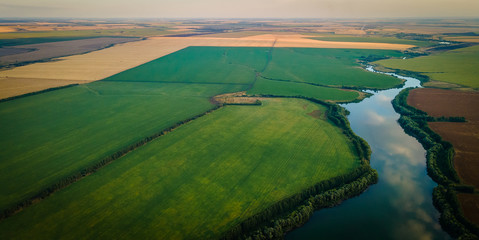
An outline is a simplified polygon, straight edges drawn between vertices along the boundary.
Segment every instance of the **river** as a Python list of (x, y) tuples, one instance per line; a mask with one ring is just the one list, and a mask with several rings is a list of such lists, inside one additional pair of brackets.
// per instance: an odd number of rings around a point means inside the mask
[[(351, 113), (348, 117), (352, 128), (355, 133), (365, 139), (370, 144), (372, 151), (370, 165), (379, 172), (379, 182), (357, 197), (345, 201), (340, 205), (333, 208), (325, 209), (315, 212), (309, 222), (286, 235), (286, 239), (451, 239), (441, 228), (438, 222), (439, 214), (432, 204), (432, 190), (436, 185), (426, 173), (426, 164), (425, 151), (416, 139), (407, 135), (397, 122), (399, 116), (392, 107), (391, 100), (403, 89), (409, 87), (421, 87), (418, 79), (394, 75), (406, 81), (404, 87), (374, 92), (369, 91), (375, 95), (358, 103), (341, 104)], [(374, 71), (372, 67), (368, 67), (367, 71)]]

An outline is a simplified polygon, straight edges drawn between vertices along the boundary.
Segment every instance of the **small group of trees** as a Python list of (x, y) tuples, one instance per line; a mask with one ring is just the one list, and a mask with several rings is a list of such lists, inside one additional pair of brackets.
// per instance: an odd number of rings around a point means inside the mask
[(402, 115), (398, 121), (406, 133), (416, 138), (427, 151), (426, 157), (428, 174), (433, 180), (439, 184), (434, 190), (433, 195), (433, 200), (435, 207), (441, 212), (440, 222), (441, 226), (453, 237), (461, 239), (478, 239), (479, 233), (479, 228), (467, 220), (464, 216), (460, 208), (456, 195), (457, 192), (471, 193), (475, 191), (473, 186), (465, 185), (462, 184), (453, 165), (454, 149), (451, 143), (445, 141), (436, 133), (429, 128), (427, 122), (430, 121), (448, 121), (461, 122), (466, 120), (462, 117), (452, 117), (448, 118), (444, 117), (436, 118), (428, 116), (425, 112), (415, 108), (407, 104), (407, 98), (412, 87), (401, 91), (392, 102), (394, 109)]

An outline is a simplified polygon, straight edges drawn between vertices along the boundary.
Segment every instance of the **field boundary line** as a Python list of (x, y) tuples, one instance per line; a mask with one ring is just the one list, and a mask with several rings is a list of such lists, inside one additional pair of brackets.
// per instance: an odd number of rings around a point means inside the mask
[(211, 113), (221, 108), (226, 105), (217, 105), (207, 111), (181, 121), (152, 135), (148, 136), (137, 142), (127, 146), (104, 158), (98, 162), (86, 167), (79, 171), (74, 173), (71, 175), (60, 180), (35, 194), (27, 199), (21, 201), (14, 205), (3, 210), (0, 214), (0, 222), (7, 218), (16, 214), (26, 208), (45, 199), (54, 193), (67, 187), (74, 183), (79, 181), (88, 176), (94, 173), (107, 165), (144, 145), (175, 130), (183, 125), (188, 123), (196, 119)]
[(77, 83), (74, 84), (70, 84), (62, 86), (56, 87), (54, 87), (38, 91), (28, 93), (20, 95), (0, 99), (0, 103), (9, 101), (17, 99), (41, 94), (57, 90), (59, 90), (76, 86), (81, 85)]

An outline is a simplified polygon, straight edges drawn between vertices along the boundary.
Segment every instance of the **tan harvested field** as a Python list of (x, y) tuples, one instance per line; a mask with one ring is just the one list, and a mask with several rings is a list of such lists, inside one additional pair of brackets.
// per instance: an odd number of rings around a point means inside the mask
[(479, 43), (479, 36), (462, 36), (460, 37), (448, 37), (444, 38), (445, 40), (450, 41), (468, 42), (475, 43)]
[[(193, 41), (192, 46), (231, 46), (233, 47), (238, 46), (261, 47), (272, 46), (274, 42), (274, 47), (293, 47), (316, 48), (341, 48), (364, 49), (374, 49), (397, 50), (404, 50), (415, 46), (412, 45), (399, 44), (377, 43), (355, 42), (343, 42), (323, 41), (306, 38), (311, 36), (296, 34), (263, 34), (259, 35), (255, 35), (238, 38), (199, 37), (192, 37), (186, 38)], [(162, 39), (162, 37), (158, 37), (154, 39)]]
[[(3, 26), (0, 26), (0, 32), (22, 32), (29, 31), (33, 32), (40, 31), (69, 31), (92, 30), (99, 30), (118, 29), (122, 29), (145, 28), (135, 24), (130, 24), (126, 23), (122, 24), (117, 23), (115, 24), (109, 24), (98, 22), (91, 22), (92, 25), (77, 25), (77, 23), (71, 22), (62, 23), (38, 22), (34, 22), (26, 24), (22, 22), (17, 23), (13, 23), (3, 24)], [(90, 23), (90, 22), (79, 22), (82, 23)]]
[(0, 26), (0, 33), (13, 32), (17, 31), (14, 27), (8, 26)]
[[(460, 177), (466, 184), (470, 184), (479, 189), (479, 149), (479, 110), (479, 92), (471, 92), (424, 88), (412, 90), (408, 98), (408, 104), (427, 112), (429, 115), (437, 117), (444, 116), (462, 116), (466, 118), (467, 122), (463, 123), (451, 122), (431, 122), (429, 125), (433, 131), (437, 132), (443, 139), (452, 143), (456, 153), (454, 159), (454, 165)], [(476, 195), (463, 194), (458, 197), (463, 209), (467, 209), (464, 214), (472, 221), (479, 224), (479, 210), (478, 203), (479, 197)]]
[(0, 99), (21, 95), (27, 93), (40, 91), (45, 89), (73, 84), (77, 83), (80, 84), (85, 83), (85, 81), (68, 80), (58, 79), (44, 79), (36, 78), (34, 79), (30, 78), (24, 79), (26, 78), (0, 78)]
[[(158, 58), (190, 46), (219, 46), (242, 47), (298, 47), (321, 48), (348, 48), (371, 49), (396, 49), (401, 50), (414, 46), (408, 45), (376, 43), (360, 43), (321, 41), (306, 39), (304, 35), (280, 35), (264, 34), (240, 38), (196, 37), (153, 37), (143, 41), (132, 42), (116, 45), (112, 47), (84, 54), (59, 58), (53, 62), (37, 63), (8, 70), (0, 71), (0, 80), (7, 78), (33, 79), (52, 79), (87, 82), (99, 80)], [(18, 92), (18, 94), (28, 93), (27, 89), (23, 83), (18, 83), (26, 92)], [(49, 84), (45, 89), (52, 87)]]
[[(0, 50), (4, 50), (4, 52), (0, 51), (0, 66), (16, 63), (29, 62), (42, 60), (64, 56), (79, 54), (93, 51), (108, 47), (114, 44), (129, 42), (139, 40), (139, 38), (119, 38), (104, 37), (100, 38), (96, 38), (76, 40), (43, 43), (14, 46), (6, 48), (0, 48)], [(25, 52), (15, 53), (15, 50), (19, 51), (23, 51)], [(10, 53), (5, 51), (10, 49)]]

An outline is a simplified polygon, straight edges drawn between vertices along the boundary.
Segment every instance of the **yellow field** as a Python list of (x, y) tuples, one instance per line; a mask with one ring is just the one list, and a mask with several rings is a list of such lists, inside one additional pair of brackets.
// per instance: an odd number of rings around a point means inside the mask
[[(260, 35), (236, 38), (202, 37), (153, 37), (146, 40), (115, 45), (114, 47), (84, 54), (59, 58), (58, 61), (31, 64), (0, 72), (0, 89), (15, 89), (15, 91), (0, 91), (0, 98), (8, 97), (27, 93), (36, 90), (41, 90), (44, 83), (44, 89), (74, 83), (70, 81), (85, 83), (102, 79), (190, 46), (216, 46), (239, 47), (296, 47), (319, 48), (346, 48), (369, 49), (388, 49), (403, 50), (414, 46), (411, 45), (355, 42), (337, 42), (308, 39), (303, 35), (262, 34)], [(45, 79), (56, 79), (58, 86), (51, 81), (45, 81)], [(17, 82), (11, 79), (22, 79)], [(39, 79), (38, 84), (34, 81)]]
[(71, 80), (56, 79), (22, 78), (0, 78), (0, 99), (21, 95), (27, 93), (40, 91), (46, 89), (78, 83), (79, 84), (85, 83), (85, 81)]

